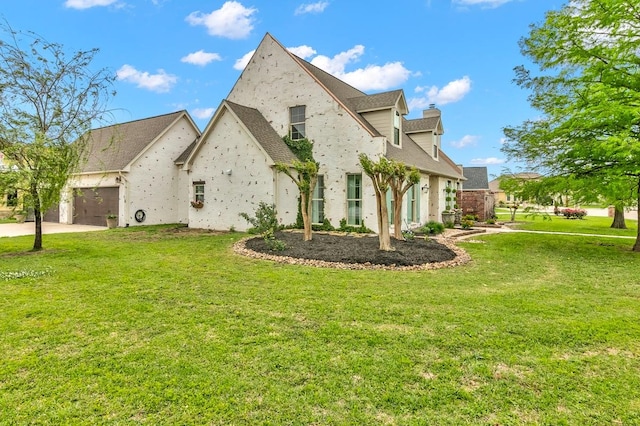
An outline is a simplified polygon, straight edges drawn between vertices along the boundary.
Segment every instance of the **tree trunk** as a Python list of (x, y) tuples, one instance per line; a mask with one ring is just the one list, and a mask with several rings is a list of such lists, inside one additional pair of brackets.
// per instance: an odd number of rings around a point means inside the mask
[(312, 231), (311, 216), (310, 212), (312, 205), (312, 197), (302, 191), (301, 194), (301, 211), (303, 220), (304, 230), (304, 234), (303, 241), (312, 241)]
[(634, 245), (632, 250), (635, 252), (640, 252), (640, 178), (638, 178), (637, 197), (637, 231), (637, 237)]
[(614, 218), (612, 223), (610, 227), (612, 228), (619, 229), (627, 229), (625, 221), (624, 212), (624, 208), (621, 204), (616, 204), (614, 207)]
[(393, 237), (398, 240), (403, 240), (402, 231), (401, 217), (402, 213), (402, 194), (399, 194), (396, 189), (392, 187), (393, 207), (394, 216), (393, 219), (394, 229), (394, 233)]
[(31, 191), (31, 195), (33, 198), (34, 213), (35, 233), (33, 251), (38, 251), (42, 249), (42, 214), (41, 209), (40, 200), (37, 188), (32, 186)]
[(379, 205), (380, 215), (381, 221), (380, 219), (381, 226), (379, 230), (379, 250), (390, 251), (394, 250), (391, 245), (389, 228), (388, 223), (388, 211), (386, 201), (382, 199), (382, 196), (380, 196), (380, 201)]

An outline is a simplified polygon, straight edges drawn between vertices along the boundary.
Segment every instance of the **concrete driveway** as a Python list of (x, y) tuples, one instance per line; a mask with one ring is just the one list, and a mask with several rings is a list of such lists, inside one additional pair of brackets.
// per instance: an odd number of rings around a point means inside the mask
[[(100, 231), (108, 229), (107, 227), (83, 225), (72, 225), (48, 222), (43, 222), (42, 226), (43, 234), (67, 233), (80, 232)], [(34, 222), (26, 222), (24, 223), (10, 223), (0, 224), (0, 237), (9, 237), (29, 235), (35, 235), (35, 226)]]

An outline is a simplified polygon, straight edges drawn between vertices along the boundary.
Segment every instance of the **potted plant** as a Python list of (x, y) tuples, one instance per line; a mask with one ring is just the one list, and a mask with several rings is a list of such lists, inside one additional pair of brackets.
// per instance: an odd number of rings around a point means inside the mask
[(191, 206), (197, 209), (198, 209), (202, 208), (204, 204), (203, 201), (199, 200), (194, 200), (196, 201), (191, 201)]
[(106, 218), (107, 227), (110, 229), (116, 228), (118, 225), (118, 216), (115, 214), (108, 214), (107, 213)]

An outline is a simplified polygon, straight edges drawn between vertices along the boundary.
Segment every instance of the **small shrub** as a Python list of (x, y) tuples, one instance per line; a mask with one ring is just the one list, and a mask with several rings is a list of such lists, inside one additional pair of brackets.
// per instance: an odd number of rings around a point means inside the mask
[(334, 231), (335, 227), (331, 225), (330, 221), (326, 218), (325, 218), (322, 224), (323, 225), (312, 225), (312, 229), (315, 231)]
[(478, 216), (474, 214), (467, 214), (461, 219), (465, 220), (476, 221), (478, 220)]
[(461, 221), (461, 225), (462, 229), (470, 229), (475, 223), (475, 221), (470, 219), (469, 219), (466, 218)]
[(264, 237), (266, 233), (271, 233), (272, 236), (276, 231), (280, 229), (277, 218), (277, 212), (274, 204), (270, 205), (261, 201), (255, 213), (255, 217), (251, 217), (246, 213), (238, 214), (253, 226), (248, 232), (262, 235)]
[(264, 234), (263, 233), (263, 238), (268, 248), (273, 251), (282, 251), (286, 249), (287, 247), (285, 242), (277, 239), (273, 233), (272, 232), (268, 232)]
[(587, 214), (586, 210), (582, 209), (576, 209), (566, 208), (568, 209), (563, 209), (562, 208), (561, 213), (565, 218), (570, 219), (583, 219)]
[(491, 224), (492, 225), (496, 223), (496, 220), (492, 218), (490, 218), (486, 220), (487, 225), (488, 224)]
[(444, 225), (445, 228), (450, 229), (454, 228), (454, 222), (448, 221), (450, 222), (446, 222)]
[(401, 232), (403, 237), (406, 241), (412, 241), (415, 239), (415, 235), (413, 231), (409, 229), (405, 230), (401, 230), (403, 231)]
[(439, 222), (434, 221), (430, 221), (423, 225), (420, 230), (424, 233), (431, 235), (436, 235), (441, 233), (444, 232), (445, 226), (445, 225)]
[(344, 218), (340, 220), (340, 227), (337, 229), (342, 232), (365, 233), (372, 233), (373, 231), (365, 226), (364, 222), (363, 220), (360, 226), (355, 226), (347, 225), (347, 220)]

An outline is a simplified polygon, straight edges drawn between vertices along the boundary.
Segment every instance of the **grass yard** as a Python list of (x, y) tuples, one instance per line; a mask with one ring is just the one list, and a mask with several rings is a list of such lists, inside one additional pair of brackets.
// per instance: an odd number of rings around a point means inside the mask
[[(585, 216), (582, 220), (574, 219), (567, 219), (562, 216), (556, 216), (552, 214), (547, 216), (539, 215), (534, 215), (523, 213), (516, 213), (517, 229), (538, 231), (567, 232), (606, 235), (635, 237), (637, 234), (637, 221), (633, 220), (626, 220), (627, 230), (609, 228), (614, 218), (594, 216)], [(500, 221), (510, 221), (510, 215), (507, 209), (497, 209), (497, 215)]]
[(242, 234), (192, 234), (172, 231), (170, 227), (121, 229), (81, 234), (45, 235), (43, 253), (25, 253), (33, 237), (0, 238), (0, 424), (194, 424), (270, 424), (509, 425), (516, 424), (625, 425), (640, 424), (640, 258), (630, 250), (632, 240), (516, 233), (487, 236), (462, 244), (474, 261), (460, 268), (421, 272), (343, 271), (286, 265), (237, 257), (230, 247)]

